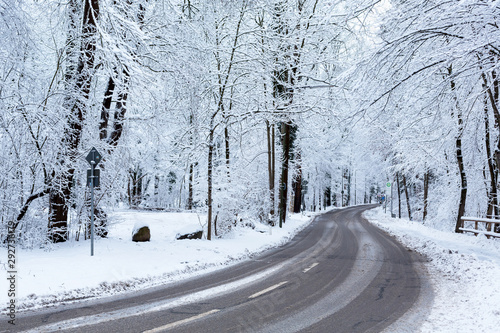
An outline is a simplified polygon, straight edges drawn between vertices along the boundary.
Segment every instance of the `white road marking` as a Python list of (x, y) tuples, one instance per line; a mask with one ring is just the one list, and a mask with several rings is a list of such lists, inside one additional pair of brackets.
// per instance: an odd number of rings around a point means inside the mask
[(300, 332), (320, 321), (336, 313), (341, 309), (345, 307), (363, 292), (374, 279), (382, 267), (384, 257), (384, 253), (382, 243), (377, 242), (374, 237), (369, 234), (362, 224), (353, 223), (348, 225), (349, 229), (353, 231), (358, 238), (358, 250), (354, 264), (348, 275), (341, 284), (330, 291), (325, 293), (324, 297), (300, 311), (293, 314), (293, 316), (285, 316), (259, 330), (253, 331), (257, 333), (280, 332), (287, 326), (287, 333), (295, 333)]
[(310, 266), (302, 271), (304, 272), (302, 273), (305, 273), (312, 269), (313, 268), (318, 265), (317, 261), (316, 263), (314, 263)]
[(250, 296), (247, 298), (251, 299), (255, 298), (271, 291), (280, 287), (288, 282), (289, 281), (284, 281), (277, 284), (265, 289)]
[(156, 333), (165, 331), (176, 327), (205, 317), (218, 312), (221, 310), (217, 309), (214, 309), (212, 310), (204, 313), (191, 317), (178, 321), (171, 323), (149, 330), (142, 332), (145, 333)]
[(41, 326), (31, 330), (26, 331), (26, 333), (54, 332), (66, 329), (71, 329), (100, 324), (111, 321), (130, 317), (139, 316), (153, 312), (161, 311), (197, 302), (217, 296), (229, 293), (248, 285), (256, 283), (277, 272), (284, 267), (294, 261), (288, 259), (287, 261), (263, 271), (232, 282), (171, 299), (167, 299), (143, 305), (133, 306), (128, 308), (106, 312), (96, 315), (88, 315), (65, 320)]

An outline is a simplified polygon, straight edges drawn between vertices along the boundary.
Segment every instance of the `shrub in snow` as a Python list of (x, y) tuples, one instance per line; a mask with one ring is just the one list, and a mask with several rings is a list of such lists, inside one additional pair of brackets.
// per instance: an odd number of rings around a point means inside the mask
[(95, 226), (96, 230), (95, 231), (97, 236), (99, 237), (106, 238), (108, 234), (108, 230), (107, 215), (103, 209), (98, 207), (97, 206), (94, 210), (95, 218)]
[[(108, 234), (108, 229), (107, 214), (103, 209), (99, 207), (94, 207), (94, 223), (95, 233), (96, 237), (106, 238)], [(85, 218), (86, 223), (84, 227), (85, 233), (85, 239), (90, 239), (91, 235), (91, 226), (90, 207), (88, 214)], [(78, 242), (79, 238), (79, 230), (76, 239)], [(82, 223), (80, 222), (80, 228)]]
[(136, 223), (133, 230), (132, 235), (132, 241), (137, 242), (143, 242), (150, 241), (151, 236), (149, 226), (143, 223)]

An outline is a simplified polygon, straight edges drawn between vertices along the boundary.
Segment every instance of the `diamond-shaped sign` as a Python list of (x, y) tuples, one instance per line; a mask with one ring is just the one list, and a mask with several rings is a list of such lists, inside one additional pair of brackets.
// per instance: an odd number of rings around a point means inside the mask
[(92, 167), (96, 167), (98, 165), (102, 158), (100, 153), (93, 147), (87, 156), (86, 159)]

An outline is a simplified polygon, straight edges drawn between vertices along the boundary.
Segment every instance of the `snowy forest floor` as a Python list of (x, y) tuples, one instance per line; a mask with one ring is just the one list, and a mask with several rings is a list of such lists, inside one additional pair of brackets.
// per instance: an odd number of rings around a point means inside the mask
[[(111, 226), (108, 238), (95, 240), (95, 255), (90, 257), (90, 241), (70, 242), (53, 246), (49, 249), (26, 250), (18, 249), (18, 278), (17, 287), (21, 309), (31, 309), (137, 290), (183, 279), (187, 277), (222, 268), (250, 257), (265, 250), (285, 243), (312, 220), (312, 213), (292, 215), (282, 229), (273, 228), (271, 234), (268, 226), (258, 225), (255, 229), (243, 228), (236, 229), (226, 238), (213, 241), (199, 240), (175, 240), (175, 234), (197, 230), (206, 216), (190, 213), (173, 213), (120, 210), (110, 214)], [(420, 332), (497, 332), (500, 325), (500, 239), (489, 240), (482, 236), (462, 235), (440, 231), (403, 219), (393, 219), (379, 208), (365, 212), (365, 217), (373, 223), (394, 236), (410, 250), (423, 254), (429, 260), (424, 263), (434, 294), (432, 302), (424, 302), (426, 309)], [(131, 242), (131, 232), (137, 222), (146, 222), (151, 230), (151, 241), (144, 243)], [(5, 270), (6, 254), (0, 257), (0, 270)], [(0, 304), (7, 304), (6, 293), (0, 293)], [(0, 290), (6, 290), (6, 279), (0, 279)]]

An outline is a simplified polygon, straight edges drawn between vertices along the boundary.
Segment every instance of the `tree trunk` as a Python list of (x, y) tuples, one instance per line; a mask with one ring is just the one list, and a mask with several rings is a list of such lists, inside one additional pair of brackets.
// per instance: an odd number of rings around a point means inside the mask
[(294, 203), (293, 212), (296, 213), (300, 213), (301, 209), (302, 201), (302, 194), (301, 190), (302, 184), (302, 179), (300, 175), (298, 175), (296, 181), (295, 179), (293, 183), (294, 193)]
[(83, 11), (82, 37), (81, 50), (77, 67), (75, 73), (75, 78), (66, 78), (74, 82), (74, 89), (78, 94), (77, 99), (69, 103), (64, 104), (71, 105), (67, 120), (67, 124), (62, 142), (62, 147), (57, 156), (57, 160), (61, 168), (61, 172), (54, 176), (53, 182), (49, 197), (49, 239), (54, 243), (66, 241), (68, 236), (68, 216), (69, 204), (75, 170), (74, 166), (79, 155), (78, 150), (82, 134), (82, 128), (84, 116), (86, 112), (86, 104), (89, 98), (90, 92), (93, 68), (94, 68), (96, 46), (95, 41), (97, 30), (97, 20), (99, 16), (99, 5), (98, 0), (85, 0)]
[(208, 165), (207, 176), (208, 187), (207, 196), (208, 213), (207, 218), (207, 240), (211, 240), (212, 226), (212, 187), (213, 165), (213, 153), (214, 149), (213, 142), (213, 124), (212, 124), (209, 137)]
[[(99, 140), (107, 144), (108, 155), (112, 153), (113, 149), (117, 147), (119, 141), (123, 134), (125, 115), (127, 111), (127, 104), (129, 89), (128, 85), (130, 77), (127, 66), (123, 64), (121, 68), (121, 77), (117, 75), (116, 81), (113, 75), (109, 77), (102, 104), (100, 121), (99, 126)], [(109, 124), (110, 112), (114, 96), (117, 89), (117, 82), (119, 87), (116, 98), (115, 107), (113, 118), (112, 130), (109, 132)], [(140, 4), (138, 8), (137, 19), (142, 26), (144, 18), (145, 7)], [(103, 231), (107, 228), (107, 222), (105, 219), (105, 214), (101, 222)], [(132, 5), (132, 1), (127, 1), (128, 6)], [(119, 70), (115, 67), (114, 72), (118, 74)], [(142, 177), (139, 181), (142, 187)], [(125, 16), (129, 16), (127, 12)], [(143, 199), (140, 197), (139, 201)]]
[(113, 77), (109, 77), (107, 87), (104, 96), (103, 103), (101, 111), (101, 119), (99, 125), (99, 138), (103, 141), (107, 140), (108, 136), (109, 113), (112, 103), (112, 98), (114, 93), (115, 87), (115, 82)]
[[(488, 96), (495, 120), (495, 126), (500, 132), (500, 113), (498, 107), (499, 91), (499, 83), (495, 72), (492, 72), (493, 82), (494, 89), (493, 90), (489, 87), (487, 78), (485, 73), (482, 73), (483, 83), (483, 87), (486, 88), (487, 96)], [(499, 134), (495, 151), (495, 157), (496, 165), (500, 167), (500, 136)]]
[(193, 208), (193, 185), (194, 171), (194, 167), (193, 163), (190, 163), (189, 169), (189, 173), (188, 192), (188, 196), (186, 208), (188, 210), (192, 210)]
[(142, 169), (138, 166), (136, 168), (129, 171), (129, 204), (131, 208), (137, 208), (141, 204), (142, 200), (143, 178), (147, 175), (142, 173)]
[(287, 199), (288, 172), (289, 170), (290, 144), (290, 134), (291, 126), (290, 122), (282, 122), (281, 125), (282, 147), (283, 147), (281, 173), (279, 193), (280, 202), (279, 203), (279, 224), (280, 228), (281, 228), (286, 219)]
[(411, 207), (410, 202), (409, 194), (406, 178), (403, 174), (403, 183), (405, 194), (407, 206), (408, 213), (408, 217), (411, 222), (412, 219)]
[(270, 204), (270, 212), (269, 210), (270, 218), (270, 224), (274, 225), (275, 221), (274, 217), (275, 213), (274, 209), (275, 205), (275, 161), (275, 141), (274, 124), (270, 124), (270, 122), (266, 121), (267, 136), (268, 150), (268, 172), (269, 182)]
[[(461, 187), (459, 204), (457, 217), (455, 227), (455, 233), (464, 233), (459, 229), (462, 227), (462, 223), (461, 218), (465, 214), (465, 210), (467, 195), (467, 177), (465, 172), (465, 168), (463, 159), (462, 146), (463, 124), (463, 120), (461, 111), (457, 102), (456, 106), (457, 114), (457, 124), (456, 151), (456, 157), (461, 183)], [(450, 83), (452, 92), (455, 93), (455, 82), (452, 80)], [(451, 76), (452, 70), (451, 64), (448, 71)]]
[[(497, 155), (496, 164), (494, 164), (495, 168), (494, 176), (495, 180), (495, 184), (492, 184), (492, 188), (494, 187), (496, 191), (495, 194), (494, 208), (493, 210), (496, 218), (499, 216), (498, 197), (497, 183), (498, 179), (498, 169), (500, 166), (500, 135), (499, 135), (497, 144), (496, 155)], [(495, 70), (491, 73), (493, 81), (493, 85), (494, 111), (495, 109), (498, 116), (498, 104), (500, 97), (500, 83), (497, 76), (497, 71)], [(496, 223), (494, 226), (495, 233), (496, 232), (500, 231), (500, 224)], [(500, 132), (500, 114), (498, 118), (497, 128)]]
[(397, 186), (398, 194), (398, 216), (401, 220), (401, 191), (400, 184), (399, 173), (396, 173)]
[(429, 171), (427, 170), (424, 174), (424, 181), (423, 179), (424, 185), (424, 194), (423, 192), (424, 197), (423, 199), (424, 203), (423, 208), (423, 219), (425, 222), (428, 212), (428, 199), (429, 179)]
[(341, 207), (345, 207), (344, 200), (344, 180), (345, 172), (344, 168), (342, 168), (341, 177)]
[(296, 155), (296, 160), (298, 164), (297, 174), (293, 181), (293, 185), (292, 185), (294, 192), (294, 201), (293, 212), (296, 213), (300, 213), (301, 209), (302, 201), (302, 172), (300, 164), (300, 153), (299, 151)]
[(113, 148), (117, 146), (120, 139), (123, 133), (123, 128), (124, 124), (125, 116), (127, 110), (126, 106), (128, 97), (128, 90), (129, 74), (125, 67), (122, 72), (123, 78), (123, 85), (124, 85), (117, 95), (117, 100), (115, 104), (115, 109), (113, 121), (113, 129), (109, 136), (108, 140), (108, 144)]
[[(273, 15), (273, 29), (277, 37), (282, 41), (285, 46), (281, 47), (279, 51), (283, 57), (283, 61), (276, 60), (276, 69), (274, 70), (273, 85), (273, 95), (277, 108), (286, 111), (289, 106), (292, 105), (294, 93), (295, 78), (298, 64), (298, 57), (296, 57), (297, 50), (297, 46), (288, 41), (289, 35), (289, 28), (288, 23), (283, 17), (287, 9), (287, 4), (283, 1), (279, 1), (275, 3)], [(281, 228), (286, 219), (286, 213), (287, 203), (289, 162), (291, 155), (294, 133), (296, 129), (288, 115), (281, 123), (280, 127), (281, 131), (282, 152), (283, 150), (281, 173), (279, 191), (279, 225)], [(294, 54), (289, 54), (293, 48)]]
[[(500, 96), (500, 84), (497, 75), (496, 71), (492, 71), (491, 75), (492, 75), (493, 90), (489, 87), (486, 75), (485, 73), (482, 73), (483, 83), (487, 93), (493, 113), (495, 121), (495, 126), (500, 132), (500, 113), (498, 107), (498, 103)], [(495, 179), (495, 184), (492, 183), (491, 187), (496, 189), (498, 177), (498, 169), (500, 166), (500, 135), (498, 135), (497, 144), (495, 150), (494, 157), (495, 157), (493, 165), (494, 165), (495, 169), (493, 176)], [(494, 212), (497, 217), (499, 213), (498, 210), (498, 198), (496, 198), (497, 203), (494, 207)], [(500, 224), (495, 224), (494, 228), (496, 230), (500, 228)]]
[(272, 125), (271, 132), (272, 154), (272, 188), (270, 188), (271, 192), (272, 215), (273, 219), (273, 224), (275, 223), (275, 219), (274, 218), (276, 214), (275, 215), (276, 200), (275, 196), (276, 192), (275, 186), (276, 182), (276, 133), (276, 127), (274, 123)]
[(316, 210), (316, 186), (314, 186), (313, 189), (313, 195), (311, 209), (314, 213)]
[[(455, 233), (464, 233), (459, 229), (462, 225), (461, 217), (465, 215), (465, 209), (467, 194), (467, 179), (465, 171), (462, 153), (462, 148), (461, 135), (459, 135), (456, 140), (456, 154), (457, 162), (459, 169), (460, 176), (461, 182), (461, 188), (459, 206), (457, 219), (455, 227)], [(459, 118), (459, 123), (461, 123), (461, 118)]]
[(319, 211), (323, 210), (322, 209), (322, 190), (321, 186), (318, 186), (318, 203)]
[(347, 171), (347, 191), (346, 206), (350, 206), (351, 204), (351, 171), (349, 168)]
[(331, 198), (331, 186), (327, 186), (325, 189), (324, 194), (324, 206), (326, 207), (330, 207), (332, 205)]
[(225, 153), (226, 166), (228, 179), (229, 181), (230, 179), (230, 146), (229, 131), (227, 123), (224, 129)]
[(491, 147), (490, 130), (488, 112), (487, 102), (485, 101), (484, 113), (485, 133), (485, 144), (488, 166), (490, 182), (490, 187), (488, 193), (488, 199), (487, 218), (496, 218), (498, 215), (498, 208), (497, 185), (497, 177), (498, 171), (497, 166), (491, 152)]
[(160, 208), (159, 193), (160, 178), (159, 175), (156, 174), (154, 177), (154, 192), (153, 190), (154, 203), (156, 208)]
[[(193, 162), (190, 162), (189, 167), (188, 193), (188, 197), (186, 207), (186, 209), (191, 210), (193, 209), (194, 191), (193, 185), (194, 179), (194, 168), (195, 166)], [(195, 140), (194, 135), (193, 124), (194, 126), (194, 113), (192, 109), (191, 108), (191, 113), (189, 118), (190, 132), (189, 141), (191, 148), (193, 145)], [(191, 154), (189, 157), (190, 161), (192, 159)]]
[[(215, 59), (217, 63), (218, 81), (219, 86), (215, 112), (211, 116), (210, 121), (208, 151), (207, 184), (208, 182), (207, 199), (208, 210), (207, 223), (207, 240), (211, 240), (212, 228), (213, 204), (213, 165), (214, 143), (215, 119), (219, 113), (222, 114), (223, 119), (227, 121), (228, 116), (225, 111), (225, 92), (229, 85), (229, 81), (232, 74), (232, 69), (235, 64), (235, 55), (240, 35), (240, 30), (246, 11), (246, 3), (243, 3), (241, 9), (238, 22), (236, 28), (230, 55), (228, 62), (227, 68), (223, 74), (222, 69), (222, 63), (219, 55), (219, 51), (215, 51)], [(226, 155), (227, 174), (229, 178), (229, 134), (226, 121), (225, 133)], [(219, 35), (219, 22), (216, 22), (216, 44), (218, 49), (220, 44)]]

